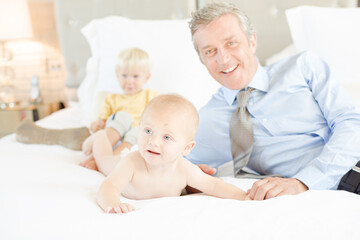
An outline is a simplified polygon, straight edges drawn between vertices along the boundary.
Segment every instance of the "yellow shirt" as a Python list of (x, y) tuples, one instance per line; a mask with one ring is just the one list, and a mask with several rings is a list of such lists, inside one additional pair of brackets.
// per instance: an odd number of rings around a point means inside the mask
[(150, 100), (159, 95), (157, 92), (149, 89), (145, 89), (133, 95), (117, 94), (111, 94), (106, 97), (103, 104), (102, 109), (101, 107), (99, 118), (105, 120), (113, 114), (119, 111), (124, 111), (128, 113), (132, 116), (133, 120), (133, 127), (138, 126), (140, 122), (140, 118), (142, 113), (146, 106), (150, 101)]

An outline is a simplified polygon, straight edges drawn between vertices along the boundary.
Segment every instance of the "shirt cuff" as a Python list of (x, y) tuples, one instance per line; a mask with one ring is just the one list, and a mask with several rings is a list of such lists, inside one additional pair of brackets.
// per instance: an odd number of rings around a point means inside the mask
[(322, 170), (313, 165), (311, 165), (303, 169), (293, 177), (297, 179), (307, 186), (309, 190), (325, 190), (329, 189), (331, 185), (330, 182), (329, 176), (325, 175)]

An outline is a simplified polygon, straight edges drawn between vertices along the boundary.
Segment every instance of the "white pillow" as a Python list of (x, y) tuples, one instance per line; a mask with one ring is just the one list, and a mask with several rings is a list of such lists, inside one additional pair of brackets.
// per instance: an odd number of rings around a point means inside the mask
[[(105, 91), (123, 93), (116, 79), (115, 70), (115, 61), (119, 52), (126, 48), (133, 47), (138, 47), (148, 52), (153, 64), (151, 77), (145, 87), (155, 90), (161, 93), (178, 93), (189, 99), (198, 108), (205, 104), (210, 98), (213, 93), (218, 89), (219, 85), (210, 75), (201, 63), (195, 50), (192, 44), (190, 31), (188, 27), (188, 20), (133, 20), (118, 16), (113, 16), (102, 19), (93, 20), (81, 30), (90, 45), (92, 56), (91, 62), (96, 60), (97, 65), (88, 70), (87, 75), (79, 88), (78, 94), (80, 103), (89, 105), (93, 105), (90, 101), (100, 91)], [(94, 74), (94, 68), (97, 72)]]
[(304, 6), (287, 10), (286, 14), (294, 43), (298, 51), (310, 50), (316, 53), (328, 62), (335, 76), (344, 84), (349, 84), (360, 83), (360, 8), (327, 8)]
[(274, 54), (265, 60), (265, 66), (270, 65), (276, 62), (281, 60), (282, 59), (296, 54), (297, 53), (298, 53), (296, 48), (294, 44), (293, 43), (287, 46), (279, 52)]

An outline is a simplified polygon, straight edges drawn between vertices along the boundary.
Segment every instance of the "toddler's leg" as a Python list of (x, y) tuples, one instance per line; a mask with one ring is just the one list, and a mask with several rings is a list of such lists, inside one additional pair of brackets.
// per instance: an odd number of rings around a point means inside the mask
[[(112, 115), (107, 119), (105, 128), (100, 135), (105, 142), (104, 131), (106, 134), (106, 147), (101, 147), (101, 142), (99, 145), (95, 142), (95, 138), (92, 137), (99, 133), (97, 132), (95, 133), (84, 142), (83, 146), (83, 150), (85, 154), (89, 154), (93, 153), (94, 158), (90, 158), (79, 164), (80, 165), (94, 170), (98, 170), (106, 175), (114, 168), (120, 156), (114, 158), (112, 150), (114, 146), (124, 137), (125, 133), (131, 129), (132, 125), (132, 117), (128, 113), (124, 112), (117, 112)], [(96, 144), (98, 148), (96, 155), (94, 149)], [(111, 148), (111, 155), (109, 149), (107, 146), (108, 144)], [(106, 153), (102, 152), (105, 148)]]
[(125, 112), (116, 112), (107, 119), (105, 127), (105, 130), (108, 136), (110, 142), (113, 147), (120, 141), (131, 128), (132, 126), (132, 119), (131, 115)]

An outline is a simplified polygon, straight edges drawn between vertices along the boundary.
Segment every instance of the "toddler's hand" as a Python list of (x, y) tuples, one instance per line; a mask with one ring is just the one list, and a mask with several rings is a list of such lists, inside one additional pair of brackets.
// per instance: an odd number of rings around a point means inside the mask
[(92, 122), (90, 128), (93, 133), (97, 132), (97, 131), (105, 128), (105, 122), (103, 121), (94, 121), (96, 122)]

